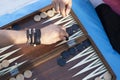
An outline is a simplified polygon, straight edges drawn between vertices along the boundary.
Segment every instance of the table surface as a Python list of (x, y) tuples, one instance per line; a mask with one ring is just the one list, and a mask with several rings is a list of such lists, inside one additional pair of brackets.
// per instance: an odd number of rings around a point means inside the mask
[[(119, 75), (120, 67), (119, 69), (120, 65), (120, 55), (114, 50), (113, 49), (106, 35), (106, 33), (105, 33), (101, 23), (96, 13), (94, 8), (93, 7), (90, 3), (89, 0), (73, 0), (73, 4), (72, 8), (75, 13), (87, 31), (88, 33), (91, 37), (101, 52), (104, 57), (115, 73), (117, 77), (117, 80), (120, 80), (120, 73)], [(22, 17), (31, 13), (48, 5), (51, 3), (51, 0), (47, 0), (41, 1), (43, 0), (37, 0), (37, 1), (31, 4), (25, 5), (27, 6), (22, 7), (17, 10), (13, 11), (13, 12), (8, 14), (4, 14), (0, 16), (0, 27), (4, 26), (5, 25)]]

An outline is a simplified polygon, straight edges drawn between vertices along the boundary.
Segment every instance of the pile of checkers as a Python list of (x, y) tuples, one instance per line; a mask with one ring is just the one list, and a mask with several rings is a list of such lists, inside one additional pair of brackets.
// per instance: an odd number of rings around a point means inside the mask
[(19, 74), (15, 77), (10, 78), (9, 80), (25, 80), (25, 77), (27, 79), (32, 77), (32, 71), (28, 70), (26, 70), (22, 75), (21, 73)]
[[(75, 56), (90, 46), (91, 44), (89, 40), (87, 40), (83, 41), (82, 43), (80, 43), (73, 47), (68, 49), (68, 50), (62, 52), (60, 56), (57, 60), (57, 64), (62, 67), (66, 65), (67, 62), (70, 58)], [(95, 80), (111, 80), (112, 78), (111, 74), (107, 71), (108, 72), (106, 72), (101, 76), (95, 78)]]
[(49, 17), (53, 17), (54, 16), (56, 12), (54, 8), (52, 8), (52, 9), (45, 12), (41, 12), (41, 13), (34, 16), (34, 21), (38, 22), (42, 20), (40, 19), (43, 19)]
[(65, 66), (66, 63), (69, 58), (69, 57), (77, 55), (77, 54), (85, 49), (91, 45), (89, 41), (90, 40), (86, 40), (81, 43), (73, 47), (68, 49), (68, 50), (62, 52), (60, 57), (57, 59), (57, 62), (59, 66)]

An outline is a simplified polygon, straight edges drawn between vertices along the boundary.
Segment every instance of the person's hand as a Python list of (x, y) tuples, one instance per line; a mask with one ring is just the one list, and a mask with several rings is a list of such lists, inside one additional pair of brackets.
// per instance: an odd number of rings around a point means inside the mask
[(41, 29), (41, 44), (43, 44), (47, 45), (55, 43), (59, 41), (67, 39), (65, 38), (68, 37), (68, 33), (67, 33), (65, 28), (62, 26), (57, 26), (52, 24), (50, 25), (45, 27)]
[(53, 0), (53, 2), (52, 3), (54, 7), (57, 12), (62, 14), (63, 16), (64, 17), (69, 14), (72, 6), (72, 0)]

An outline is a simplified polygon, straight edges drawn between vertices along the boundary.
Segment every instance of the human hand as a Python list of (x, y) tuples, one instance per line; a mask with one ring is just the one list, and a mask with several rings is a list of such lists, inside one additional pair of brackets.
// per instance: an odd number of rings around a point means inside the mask
[(72, 5), (72, 0), (53, 0), (53, 2), (52, 3), (54, 7), (57, 12), (62, 14), (63, 16), (63, 17), (67, 16), (70, 12)]
[(67, 39), (65, 38), (68, 37), (68, 33), (66, 31), (65, 27), (61, 26), (59, 26), (51, 24), (51, 25), (45, 27), (41, 29), (41, 44), (43, 44), (47, 45), (55, 43), (59, 41)]

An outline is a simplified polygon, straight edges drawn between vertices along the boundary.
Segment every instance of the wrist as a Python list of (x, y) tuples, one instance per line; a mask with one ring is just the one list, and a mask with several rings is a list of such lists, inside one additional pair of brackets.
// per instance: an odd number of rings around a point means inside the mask
[(34, 29), (30, 29), (26, 30), (27, 43), (34, 46), (42, 44), (41, 43), (41, 39), (40, 41), (41, 37), (41, 33), (40, 29), (38, 29), (32, 28)]
[(44, 44), (44, 30), (43, 29), (39, 29), (41, 30), (41, 37), (40, 38), (41, 44)]

